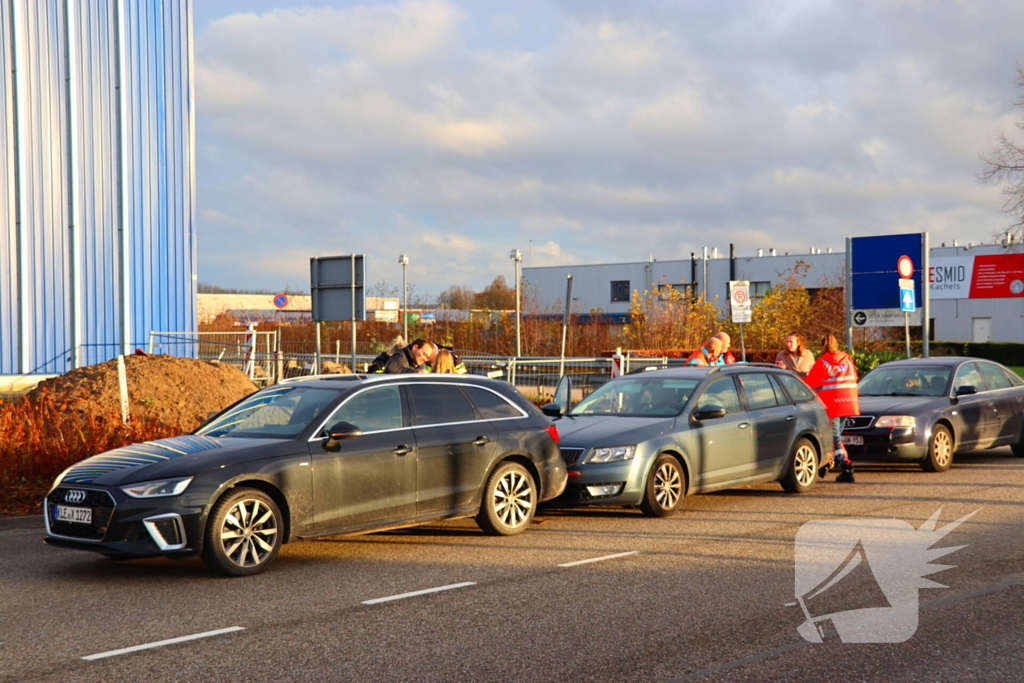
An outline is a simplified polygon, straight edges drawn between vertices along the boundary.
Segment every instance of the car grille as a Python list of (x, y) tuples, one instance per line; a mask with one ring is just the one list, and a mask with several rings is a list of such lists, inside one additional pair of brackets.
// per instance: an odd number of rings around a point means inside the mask
[(584, 453), (585, 449), (581, 448), (560, 448), (560, 452), (563, 459), (567, 466), (575, 464), (580, 457)]
[[(96, 541), (102, 540), (110, 523), (116, 504), (108, 492), (72, 487), (59, 487), (50, 493), (46, 500), (46, 511), (50, 532), (54, 535), (63, 537)], [(59, 521), (55, 519), (57, 505), (88, 508), (92, 508), (92, 523), (87, 524)], [(85, 492), (85, 498), (80, 502), (66, 502), (65, 495), (72, 490)]]
[(854, 416), (846, 418), (845, 429), (866, 429), (870, 427), (875, 419), (875, 416)]

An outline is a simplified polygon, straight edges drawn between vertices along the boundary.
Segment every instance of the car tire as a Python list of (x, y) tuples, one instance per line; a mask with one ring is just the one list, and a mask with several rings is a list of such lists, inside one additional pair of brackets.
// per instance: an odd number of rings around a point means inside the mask
[(1014, 456), (1019, 457), (1024, 457), (1024, 428), (1022, 428), (1022, 432), (1020, 436), (1018, 444), (1012, 444), (1011, 449)]
[(927, 472), (942, 472), (947, 470), (952, 466), (954, 443), (953, 436), (949, 429), (941, 424), (933, 426), (926, 457), (921, 463), (921, 467)]
[(686, 477), (679, 460), (668, 454), (661, 454), (656, 460), (648, 476), (645, 488), (645, 495), (639, 507), (646, 516), (657, 517), (667, 517), (673, 515), (681, 505), (686, 493)]
[(797, 494), (804, 493), (810, 490), (817, 481), (818, 459), (818, 453), (812, 442), (806, 438), (800, 438), (794, 445), (793, 450), (785, 476), (779, 481), (786, 492)]
[(537, 486), (532, 475), (523, 465), (515, 462), (503, 462), (489, 475), (484, 491), (480, 510), (476, 517), (477, 524), (487, 533), (493, 535), (508, 536), (520, 533), (527, 528), (534, 515), (538, 500)]
[(228, 491), (214, 506), (209, 516), (204, 539), (203, 559), (212, 568), (221, 573), (232, 576), (248, 576), (263, 572), (276, 557), (283, 542), (282, 516), (277, 505), (269, 495), (255, 488), (239, 488)]

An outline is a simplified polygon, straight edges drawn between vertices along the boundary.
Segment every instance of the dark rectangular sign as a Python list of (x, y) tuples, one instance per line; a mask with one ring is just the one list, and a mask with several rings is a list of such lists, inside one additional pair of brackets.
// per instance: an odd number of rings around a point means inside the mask
[(311, 257), (311, 283), (312, 317), (314, 321), (366, 321), (365, 292), (365, 255), (346, 255), (348, 256)]
[(897, 262), (901, 256), (908, 256), (913, 260), (914, 268), (913, 276), (916, 301), (923, 301), (923, 279), (922, 275), (924, 234), (920, 233), (851, 238), (852, 308), (857, 309), (900, 309), (900, 297), (898, 283), (900, 276), (897, 271)]

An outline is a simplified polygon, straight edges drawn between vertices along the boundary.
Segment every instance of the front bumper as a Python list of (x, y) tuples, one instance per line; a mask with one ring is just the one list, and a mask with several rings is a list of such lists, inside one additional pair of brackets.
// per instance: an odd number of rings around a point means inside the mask
[(844, 444), (846, 451), (855, 462), (872, 460), (889, 461), (918, 461), (924, 459), (927, 454), (927, 446), (917, 444), (917, 435), (914, 428), (872, 428), (868, 429), (847, 430), (843, 432), (843, 437), (859, 437), (863, 439), (863, 445)]
[[(576, 464), (569, 467), (569, 480), (565, 492), (558, 500), (563, 503), (575, 505), (590, 504), (625, 505), (636, 505), (642, 502), (645, 468), (640, 458), (635, 457), (627, 461), (610, 463)], [(614, 492), (609, 491), (613, 486)]]
[[(53, 546), (96, 552), (119, 557), (189, 556), (198, 554), (201, 550), (202, 509), (182, 507), (179, 496), (150, 499), (133, 499), (117, 490), (87, 486), (61, 485), (50, 492), (44, 501), (45, 542)], [(91, 521), (87, 523), (62, 521), (57, 518), (57, 506), (91, 509)], [(69, 503), (66, 498), (69, 491), (84, 492), (84, 499), (80, 502)]]

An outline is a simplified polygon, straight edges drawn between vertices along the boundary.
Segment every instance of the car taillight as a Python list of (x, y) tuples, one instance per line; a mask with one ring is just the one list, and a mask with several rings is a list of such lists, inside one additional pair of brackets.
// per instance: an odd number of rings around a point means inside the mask
[(554, 441), (555, 443), (559, 443), (560, 440), (557, 428), (554, 424), (546, 428), (546, 430)]

